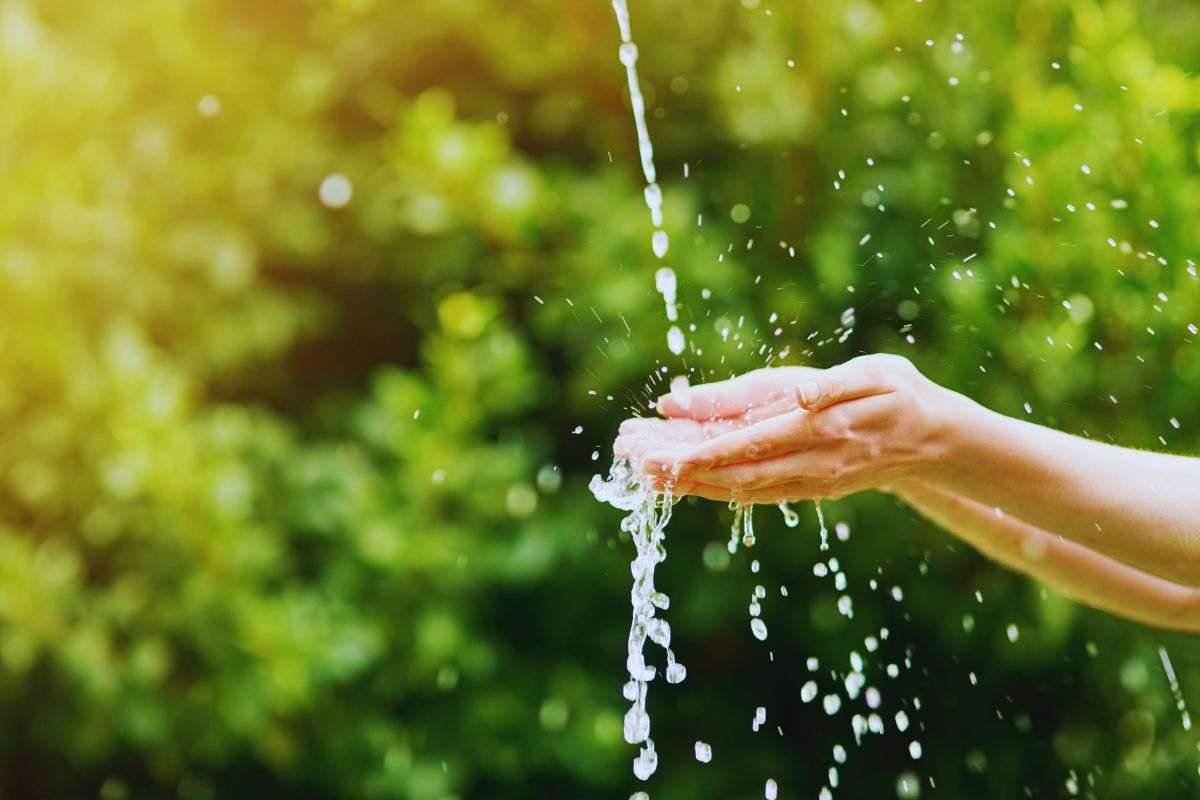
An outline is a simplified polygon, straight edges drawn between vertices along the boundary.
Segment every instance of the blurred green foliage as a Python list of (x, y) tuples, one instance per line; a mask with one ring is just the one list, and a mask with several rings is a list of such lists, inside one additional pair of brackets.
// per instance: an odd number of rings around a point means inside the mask
[[(1133, 446), (1195, 451), (1200, 420), (1200, 293), (1189, 257), (1199, 253), (1200, 9), (1186, 0), (1098, 1), (635, 0), (631, 4), (685, 323), (695, 325), (685, 359), (668, 359), (615, 24), (607, 1), (162, 0), (158, 1), (0, 0), (0, 776), (8, 797), (613, 798), (634, 789), (620, 724), (630, 547), (585, 489), (623, 415), (640, 412), (673, 373), (716, 378), (763, 364), (766, 343), (795, 363), (828, 365), (865, 351), (902, 352), (935, 378), (1003, 411)], [(662, 763), (649, 788), (654, 798), (754, 796), (772, 775), (788, 797), (817, 795), (835, 743), (852, 744), (846, 713), (832, 720), (796, 698), (808, 655), (837, 671), (866, 635), (890, 627), (879, 663), (911, 657), (912, 669), (882, 683), (890, 710), (919, 696), (923, 758), (913, 765), (903, 736), (868, 737), (842, 770), (839, 797), (892, 797), (899, 773), (913, 769), (929, 797), (1194, 797), (1200, 756), (1195, 735), (1182, 729), (1155, 650), (1166, 643), (1188, 696), (1200, 693), (1200, 646), (1082, 609), (990, 564), (880, 495), (826, 505), (854, 534), (834, 547), (857, 591), (854, 620), (837, 615), (829, 583), (813, 580), (815, 525), (807, 507), (802, 538), (760, 510), (761, 577), (719, 556), (729, 513), (702, 503), (681, 505), (660, 583), (674, 598), (675, 649), (692, 670), (688, 682), (650, 695)], [(772, 663), (749, 637), (743, 611), (751, 584), (769, 580)], [(787, 735), (749, 734), (749, 720), (760, 703)], [(695, 737), (715, 744), (711, 766), (690, 758)], [(858, 324), (843, 342), (833, 334), (849, 305)]]

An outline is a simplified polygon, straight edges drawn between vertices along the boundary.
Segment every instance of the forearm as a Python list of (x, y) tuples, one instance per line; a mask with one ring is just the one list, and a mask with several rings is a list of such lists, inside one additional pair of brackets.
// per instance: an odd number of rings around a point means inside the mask
[(1151, 625), (1187, 631), (1200, 631), (1200, 594), (1195, 590), (1146, 573), (1073, 542), (1066, 540), (979, 503), (926, 483), (906, 481), (891, 488), (894, 493), (919, 512), (996, 561), (1034, 577), (1079, 602)]
[(1130, 450), (1083, 439), (992, 412), (958, 395), (949, 407), (941, 443), (934, 464), (917, 476), (932, 484), (1066, 538), (1145, 571), (1190, 585), (1200, 585), (1200, 459)]

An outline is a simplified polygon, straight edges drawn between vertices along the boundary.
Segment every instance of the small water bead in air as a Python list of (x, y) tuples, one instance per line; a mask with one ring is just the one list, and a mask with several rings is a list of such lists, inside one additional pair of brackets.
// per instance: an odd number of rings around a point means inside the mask
[(658, 755), (654, 748), (653, 740), (647, 738), (645, 747), (641, 748), (638, 756), (633, 763), (633, 770), (636, 777), (641, 780), (647, 780), (653, 774), (657, 767), (658, 761)]
[(711, 762), (712, 756), (712, 750), (710, 745), (702, 741), (696, 740), (694, 747), (694, 751), (696, 760), (702, 763), (707, 763)]
[(751, 631), (756, 638), (761, 641), (765, 641), (768, 636), (767, 625), (758, 617), (753, 617), (750, 623)]
[(683, 353), (686, 344), (684, 335), (678, 326), (672, 325), (668, 331), (667, 338), (668, 349), (675, 355), (679, 355)]
[(755, 715), (752, 721), (752, 731), (757, 732), (760, 728), (760, 727), (766, 723), (766, 707), (758, 706), (755, 711)]
[(824, 710), (828, 716), (833, 716), (840, 710), (841, 704), (841, 699), (838, 695), (830, 694), (824, 697), (822, 702)]
[(672, 322), (677, 319), (677, 309), (676, 305), (677, 295), (677, 280), (674, 271), (666, 266), (657, 270), (655, 274), (655, 288), (663, 298), (667, 319)]
[(672, 650), (667, 650), (668, 662), (665, 672), (666, 681), (670, 684), (677, 684), (682, 682), (686, 679), (687, 671), (684, 665), (676, 661)]
[(920, 742), (914, 739), (909, 746), (909, 752), (912, 759), (919, 760), (922, 755), (922, 746)]
[(626, 742), (630, 744), (637, 744), (647, 740), (650, 730), (650, 717), (636, 702), (627, 712), (624, 718), (623, 735)]
[(641, 791), (637, 791), (630, 796), (629, 800), (651, 800), (647, 792)]
[(918, 776), (910, 772), (902, 773), (897, 779), (896, 786), (896, 793), (898, 800), (915, 800), (921, 796), (920, 782)]
[(319, 187), (318, 193), (321, 203), (328, 208), (335, 209), (344, 208), (350, 201), (353, 194), (353, 187), (351, 182), (345, 175), (338, 173), (333, 173), (324, 178)]
[(813, 681), (809, 680), (801, 687), (800, 695), (802, 702), (807, 703), (811, 702), (816, 696), (818, 692), (817, 684)]
[(778, 507), (783, 515), (785, 523), (789, 528), (794, 528), (798, 526), (800, 521), (799, 515), (793, 510), (787, 502), (781, 502)]
[(668, 251), (669, 247), (669, 238), (667, 232), (660, 230), (656, 230), (652, 235), (652, 250), (655, 256), (660, 259), (664, 257)]
[(766, 800), (777, 800), (778, 794), (778, 787), (776, 781), (773, 779), (768, 779), (765, 784), (764, 792)]

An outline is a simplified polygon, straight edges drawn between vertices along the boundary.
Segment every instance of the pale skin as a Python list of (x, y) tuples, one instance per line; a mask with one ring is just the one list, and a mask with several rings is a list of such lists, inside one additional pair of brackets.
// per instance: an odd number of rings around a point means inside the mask
[(826, 370), (797, 367), (771, 368), (669, 394), (656, 403), (662, 419), (631, 419), (623, 423), (613, 451), (632, 460), (658, 485), (671, 484), (673, 493), (748, 504), (840, 497), (868, 489), (887, 491), (993, 559), (1035, 577), (1076, 600), (1150, 625), (1200, 632), (1200, 459), (1132, 450), (1077, 437), (996, 413), (927, 379), (902, 357), (872, 354)]

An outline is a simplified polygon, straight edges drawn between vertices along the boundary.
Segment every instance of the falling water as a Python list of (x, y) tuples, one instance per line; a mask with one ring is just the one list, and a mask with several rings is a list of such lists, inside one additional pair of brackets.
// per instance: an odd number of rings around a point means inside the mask
[[(641, 164), (646, 183), (644, 198), (655, 229), (651, 237), (651, 249), (657, 259), (663, 259), (669, 250), (669, 236), (663, 228), (663, 195), (657, 179), (653, 147), (645, 117), (645, 102), (641, 90), (636, 66), (639, 53), (637, 45), (632, 41), (631, 23), (626, 0), (612, 0), (620, 32), (619, 59), (626, 71)], [(676, 302), (676, 278), (672, 268), (664, 266), (657, 270), (655, 277), (655, 288), (663, 297), (668, 321), (672, 323), (667, 334), (668, 347), (674, 355), (682, 354), (686, 344), (683, 332), (675, 323), (678, 317)]]
[(1192, 724), (1172, 662), (1165, 647), (1159, 646), (1158, 651), (1177, 709), (1180, 713), (1183, 729), (1190, 731)]
[(665, 677), (668, 683), (680, 683), (686, 678), (686, 668), (676, 660), (670, 647), (671, 631), (669, 624), (658, 613), (669, 608), (669, 597), (656, 589), (654, 582), (655, 566), (666, 558), (665, 529), (671, 515), (673, 501), (669, 490), (659, 494), (642, 482), (628, 461), (616, 460), (612, 466), (607, 480), (598, 475), (594, 476), (589, 487), (596, 498), (628, 513), (621, 522), (621, 529), (631, 535), (637, 553), (631, 564), (633, 586), (631, 591), (632, 619), (627, 648), (627, 669), (630, 677), (623, 689), (623, 697), (632, 703), (624, 718), (624, 739), (631, 744), (644, 744), (633, 763), (634, 774), (641, 780), (647, 780), (657, 768), (658, 757), (650, 732), (651, 719), (645, 707), (648, 685), (657, 675), (657, 669), (645, 662), (644, 647), (647, 638), (666, 651)]

